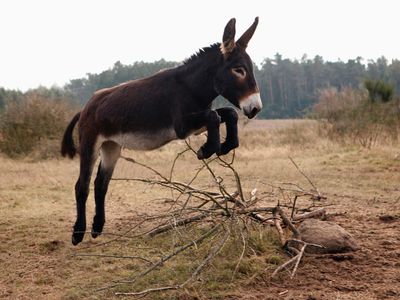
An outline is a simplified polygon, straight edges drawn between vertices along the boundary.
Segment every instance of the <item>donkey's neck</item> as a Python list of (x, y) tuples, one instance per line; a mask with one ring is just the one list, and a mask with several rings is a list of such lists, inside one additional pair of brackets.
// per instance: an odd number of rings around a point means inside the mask
[(216, 44), (202, 49), (184, 62), (180, 69), (182, 75), (181, 80), (199, 104), (206, 106), (210, 105), (211, 103), (218, 95), (214, 88), (214, 80), (218, 67), (221, 63), (223, 58), (219, 48), (219, 44)]

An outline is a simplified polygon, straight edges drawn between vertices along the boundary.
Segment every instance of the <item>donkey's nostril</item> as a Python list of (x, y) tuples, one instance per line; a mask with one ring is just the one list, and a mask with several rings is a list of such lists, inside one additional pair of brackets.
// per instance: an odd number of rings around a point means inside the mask
[(258, 108), (254, 107), (251, 111), (248, 117), (248, 118), (252, 119), (260, 110)]

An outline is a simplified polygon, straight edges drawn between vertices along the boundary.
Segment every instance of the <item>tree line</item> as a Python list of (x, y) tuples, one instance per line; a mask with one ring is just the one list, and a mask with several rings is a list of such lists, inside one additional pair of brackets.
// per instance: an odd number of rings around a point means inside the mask
[[(345, 88), (361, 88), (366, 80), (379, 80), (393, 85), (395, 91), (400, 92), (400, 60), (395, 59), (389, 62), (384, 56), (377, 59), (364, 62), (362, 58), (350, 59), (346, 62), (339, 60), (334, 62), (324, 61), (322, 57), (317, 55), (313, 58), (308, 58), (306, 54), (300, 59), (283, 58), (279, 53), (272, 58), (266, 58), (259, 67), (255, 65), (255, 74), (258, 81), (264, 108), (260, 114), (260, 118), (290, 118), (303, 116), (317, 101), (319, 90), (332, 87), (340, 91)], [(61, 99), (69, 99), (83, 105), (97, 89), (110, 87), (123, 82), (140, 78), (153, 74), (159, 70), (179, 65), (180, 63), (162, 60), (152, 62), (136, 62), (132, 64), (125, 65), (118, 61), (113, 67), (97, 74), (88, 73), (85, 77), (71, 80), (61, 88), (46, 88), (42, 87), (23, 93), (13, 90), (0, 89), (0, 110), (7, 101), (16, 101), (28, 93), (38, 93), (48, 97), (55, 97)]]

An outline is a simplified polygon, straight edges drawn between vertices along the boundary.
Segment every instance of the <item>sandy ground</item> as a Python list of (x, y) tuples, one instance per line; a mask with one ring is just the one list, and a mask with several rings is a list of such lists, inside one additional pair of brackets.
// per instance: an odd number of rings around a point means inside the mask
[[(247, 124), (241, 133), (242, 145), (236, 153), (235, 166), (241, 176), (246, 193), (255, 187), (261, 192), (268, 190), (263, 182), (295, 182), (302, 185), (308, 184), (293, 166), (287, 156), (291, 156), (309, 176), (328, 199), (324, 202), (329, 213), (340, 213), (330, 219), (345, 227), (356, 239), (362, 248), (351, 259), (336, 261), (330, 258), (307, 257), (301, 264), (295, 278), (291, 280), (285, 272), (275, 279), (270, 279), (271, 269), (247, 282), (244, 282), (225, 297), (231, 299), (400, 299), (400, 153), (395, 146), (376, 147), (370, 150), (354, 147), (336, 145), (314, 135), (305, 135), (299, 145), (297, 141), (298, 129), (292, 132), (285, 130), (295, 123), (303, 128), (309, 128), (311, 123), (300, 124), (296, 121), (263, 121)], [(70, 244), (70, 234), (75, 215), (73, 188), (78, 172), (78, 160), (61, 160), (32, 161), (28, 159), (15, 160), (0, 156), (0, 299), (104, 299), (105, 295), (88, 292), (90, 288), (98, 286), (109, 279), (116, 266), (106, 262), (96, 263), (71, 256), (78, 250)], [(140, 213), (165, 209), (164, 193), (157, 188), (134, 182), (112, 181), (107, 200), (107, 220), (105, 232), (123, 231)], [(145, 162), (163, 172), (167, 172), (177, 151), (183, 148), (183, 144), (178, 142), (156, 151), (141, 153), (127, 151), (123, 153)], [(113, 177), (137, 177), (146, 176), (145, 172), (121, 160)], [(198, 167), (198, 162), (188, 155), (176, 167), (177, 178), (184, 180), (188, 168)], [(107, 240), (107, 234), (94, 241), (87, 236), (79, 248)], [(93, 217), (93, 192), (88, 199), (88, 221)], [(210, 178), (203, 177), (204, 184), (210, 184)], [(207, 299), (207, 294), (199, 298)]]

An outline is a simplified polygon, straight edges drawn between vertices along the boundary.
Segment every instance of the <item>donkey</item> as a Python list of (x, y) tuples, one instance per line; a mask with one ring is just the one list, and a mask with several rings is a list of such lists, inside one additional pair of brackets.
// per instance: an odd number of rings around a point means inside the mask
[[(238, 115), (234, 108), (228, 107), (212, 110), (211, 105), (216, 96), (221, 95), (238, 108), (249, 118), (253, 118), (263, 107), (259, 91), (254, 75), (252, 62), (245, 50), (258, 24), (258, 16), (254, 22), (239, 39), (235, 42), (235, 18), (231, 19), (226, 25), (223, 35), (222, 43), (217, 43), (200, 50), (179, 66), (161, 71), (149, 77), (124, 83), (117, 86), (100, 90), (95, 93), (80, 112), (75, 115), (67, 127), (62, 140), (61, 155), (73, 158), (78, 150), (80, 155), (80, 174), (75, 186), (77, 216), (72, 235), (72, 245), (82, 242), (86, 228), (86, 204), (92, 172), (99, 153), (101, 158), (94, 184), (95, 210), (91, 234), (94, 239), (101, 234), (105, 221), (104, 202), (110, 180), (122, 147), (138, 150), (150, 150), (158, 148), (175, 139), (183, 139), (201, 130), (208, 130), (207, 141), (197, 152), (198, 159), (206, 159), (214, 154), (223, 155), (239, 146), (237, 127)], [(75, 147), (72, 135), (74, 127), (79, 121), (79, 150)], [(219, 129), (220, 123), (226, 123), (226, 140), (221, 144)]]

